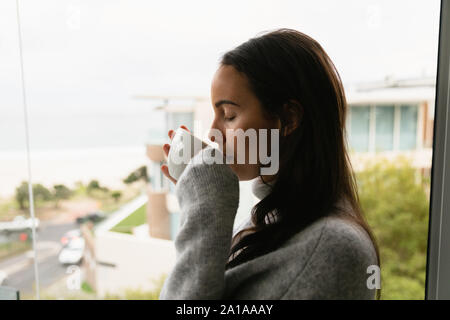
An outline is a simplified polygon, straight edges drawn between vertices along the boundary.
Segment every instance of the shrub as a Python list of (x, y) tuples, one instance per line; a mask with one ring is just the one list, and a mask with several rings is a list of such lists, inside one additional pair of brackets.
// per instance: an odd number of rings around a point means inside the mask
[(131, 173), (130, 173), (128, 177), (123, 180), (124, 183), (126, 184), (130, 184), (135, 182), (139, 180), (142, 180), (146, 182), (148, 181), (147, 168), (146, 166), (142, 166), (140, 167)]
[(400, 158), (394, 162), (382, 161), (369, 163), (364, 171), (357, 173), (357, 178), (361, 205), (369, 224), (372, 228), (378, 241), (381, 259), (382, 287), (382, 299), (424, 299), (427, 246), (429, 200), (427, 195), (428, 179), (421, 177), (417, 170), (412, 167), (408, 160)]
[(129, 288), (124, 290), (123, 294), (113, 294), (107, 293), (104, 298), (108, 300), (158, 300), (162, 287), (167, 276), (166, 274), (162, 274), (158, 279), (154, 279), (152, 280), (155, 286), (153, 290), (146, 291), (139, 288)]
[(60, 184), (53, 186), (53, 198), (55, 202), (55, 207), (58, 207), (59, 201), (64, 199), (68, 199), (72, 195), (72, 191), (64, 185)]
[[(15, 198), (19, 205), (19, 209), (23, 210), (29, 207), (29, 201), (28, 182), (23, 181), (20, 186), (16, 188)], [(33, 184), (32, 188), (33, 192), (33, 198), (36, 204), (40, 201), (48, 201), (53, 198), (52, 193), (45, 187), (41, 184)]]
[(106, 187), (101, 186), (98, 180), (91, 180), (87, 186), (86, 188), (86, 192), (89, 194), (92, 194), (94, 191), (98, 190), (102, 192), (107, 192), (110, 190)]
[(114, 191), (111, 193), (111, 197), (115, 200), (116, 204), (121, 197), (122, 195), (122, 192), (120, 191)]

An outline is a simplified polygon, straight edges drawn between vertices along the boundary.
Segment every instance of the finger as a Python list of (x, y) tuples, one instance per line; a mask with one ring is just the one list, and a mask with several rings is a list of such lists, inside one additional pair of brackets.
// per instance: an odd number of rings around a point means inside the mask
[(181, 129), (182, 128), (188, 131), (189, 133), (190, 131), (186, 126), (182, 125), (181, 125)]
[(178, 182), (172, 177), (170, 175), (168, 171), (168, 167), (166, 165), (162, 165), (161, 168), (162, 171), (165, 176), (175, 184)]
[(170, 145), (168, 144), (164, 144), (163, 146), (163, 150), (166, 156), (167, 158), (170, 150)]
[(172, 139), (173, 138), (174, 130), (169, 130), (168, 133), (169, 138)]

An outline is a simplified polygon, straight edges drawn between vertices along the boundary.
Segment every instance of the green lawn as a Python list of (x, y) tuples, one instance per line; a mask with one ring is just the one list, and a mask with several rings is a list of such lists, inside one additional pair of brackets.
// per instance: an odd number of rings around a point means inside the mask
[(145, 204), (142, 206), (134, 212), (120, 222), (112, 228), (111, 227), (111, 231), (126, 233), (132, 234), (132, 228), (146, 223), (147, 222), (146, 213), (146, 204)]

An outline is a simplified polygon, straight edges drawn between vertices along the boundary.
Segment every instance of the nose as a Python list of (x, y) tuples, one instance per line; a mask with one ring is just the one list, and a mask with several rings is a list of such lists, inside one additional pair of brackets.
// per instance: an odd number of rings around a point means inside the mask
[[(218, 140), (222, 139), (222, 143), (225, 143), (225, 140), (226, 138), (223, 133), (223, 129), (217, 124), (216, 120), (214, 120), (208, 133), (208, 139), (209, 139), (213, 142), (215, 142), (221, 144), (220, 140), (219, 142)], [(220, 133), (220, 136), (217, 135)]]
[(213, 142), (215, 142), (216, 138), (214, 132), (214, 131), (219, 129), (212, 127), (211, 127), (208, 133), (208, 139), (209, 139)]

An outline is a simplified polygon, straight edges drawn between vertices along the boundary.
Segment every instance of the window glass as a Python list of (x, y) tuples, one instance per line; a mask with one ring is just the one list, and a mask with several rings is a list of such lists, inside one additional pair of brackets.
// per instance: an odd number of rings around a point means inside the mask
[(171, 128), (175, 129), (182, 125), (185, 125), (188, 129), (193, 130), (194, 116), (193, 112), (174, 112), (169, 114), (169, 128)]
[(380, 106), (375, 107), (375, 118), (376, 123), (375, 140), (375, 151), (393, 150), (394, 125), (394, 106)]
[(179, 229), (180, 221), (180, 213), (178, 212), (171, 212), (170, 215), (170, 229), (171, 239), (175, 239)]
[(350, 148), (355, 151), (360, 152), (368, 151), (369, 143), (370, 112), (370, 106), (353, 106), (349, 109), (351, 110), (350, 120), (351, 118)]
[(162, 164), (151, 161), (150, 162), (148, 166), (149, 172), (149, 178), (151, 186), (154, 191), (161, 191), (164, 187), (164, 180), (163, 175), (161, 169), (161, 165)]
[(417, 126), (418, 110), (417, 106), (413, 105), (401, 105), (400, 108), (400, 126), (399, 149), (402, 150), (411, 150), (416, 148), (417, 134)]
[[(407, 6), (401, 1), (351, 1), (345, 6), (332, 0), (318, 2), (294, 1), (246, 1), (230, 0), (225, 7), (218, 2), (202, 0), (177, 3), (177, 11), (171, 2), (137, 1), (40, 0), (36, 1), (18, 1), (21, 33), (19, 42), (16, 1), (0, 1), (0, 232), (0, 285), (19, 289), (21, 299), (35, 299), (39, 290), (41, 299), (136, 299), (157, 297), (163, 283), (152, 281), (168, 275), (175, 261), (174, 239), (178, 231), (182, 212), (176, 208), (175, 185), (160, 172), (162, 145), (170, 142), (166, 129), (175, 129), (184, 124), (202, 134), (210, 127), (214, 111), (210, 97), (211, 81), (222, 54), (265, 30), (288, 26), (313, 37), (328, 53), (343, 82), (348, 109), (347, 128), (351, 162), (358, 182), (357, 188), (364, 216), (377, 238), (381, 257), (382, 299), (422, 299), (424, 295), (429, 198), (434, 118), (434, 93), (436, 76), (440, 1), (410, 0)], [(240, 181), (240, 205), (234, 222), (238, 223), (250, 217), (250, 204), (258, 202), (247, 181)], [(84, 239), (84, 250), (66, 250), (79, 236)], [(29, 226), (32, 211), (38, 226), (35, 236)], [(24, 80), (21, 76), (19, 43), (23, 49)], [(33, 192), (33, 208), (29, 202), (28, 182)], [(233, 16), (233, 23), (223, 23), (223, 16)], [(382, 149), (396, 152), (373, 154)], [(155, 151), (150, 159), (148, 145)], [(26, 115), (23, 94), (28, 104)]]

